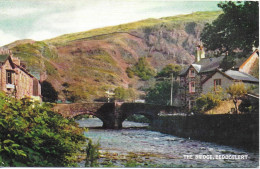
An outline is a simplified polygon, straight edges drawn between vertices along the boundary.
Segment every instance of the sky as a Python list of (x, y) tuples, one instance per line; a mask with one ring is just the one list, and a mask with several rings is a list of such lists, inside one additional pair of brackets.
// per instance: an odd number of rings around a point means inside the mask
[(188, 1), (174, 0), (75, 0), (0, 0), (0, 46), (10, 43), (16, 40), (24, 39), (43, 40), (53, 38), (65, 34), (90, 30), (96, 28), (98, 28), (136, 21), (149, 18), (158, 18), (191, 13), (197, 11), (211, 11), (220, 10), (217, 6), (218, 1), (200, 1), (192, 0)]

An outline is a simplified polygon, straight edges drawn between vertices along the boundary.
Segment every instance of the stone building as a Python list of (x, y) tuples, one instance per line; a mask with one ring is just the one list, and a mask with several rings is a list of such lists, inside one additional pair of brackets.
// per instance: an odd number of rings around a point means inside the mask
[(4, 92), (8, 95), (19, 99), (26, 97), (29, 97), (33, 99), (33, 100), (37, 100), (41, 101), (41, 87), (39, 81), (31, 74), (27, 71), (25, 65), (20, 62), (19, 58), (13, 56), (12, 52), (9, 50), (4, 49), (0, 49), (0, 90)]
[(218, 90), (218, 87), (220, 87), (223, 89), (224, 89), (228, 88), (231, 84), (235, 83), (239, 83), (243, 82), (245, 85), (245, 87), (250, 87), (254, 86), (254, 88), (258, 88), (259, 82), (260, 81), (256, 78), (246, 73), (235, 70), (228, 70), (224, 72), (219, 70), (218, 69), (215, 73), (207, 77), (202, 83), (202, 93), (205, 94), (209, 92), (213, 89), (214, 90)]
[(206, 93), (213, 89), (217, 86), (222, 86), (220, 87), (225, 88), (235, 82), (241, 82), (246, 83), (247, 86), (252, 84), (254, 85), (258, 85), (259, 81), (255, 78), (248, 74), (247, 74), (258, 57), (258, 50), (253, 53), (247, 60), (240, 64), (239, 69), (235, 70), (229, 70), (222, 72), (220, 68), (220, 65), (223, 60), (225, 56), (224, 55), (219, 57), (205, 58), (205, 54), (202, 46), (198, 46), (197, 51), (196, 62), (187, 67), (188, 68), (183, 69), (179, 75), (180, 83), (179, 94), (179, 98), (183, 107), (184, 105), (187, 109), (191, 109), (194, 105), (196, 100), (202, 93)]
[(196, 62), (192, 64), (185, 69), (183, 69), (179, 75), (180, 85), (179, 91), (180, 97), (181, 103), (182, 101), (182, 106), (186, 106), (189, 110), (195, 104), (195, 100), (199, 97), (202, 92), (203, 88), (202, 87), (202, 82), (209, 76), (213, 74), (220, 65), (224, 57), (224, 56), (217, 57), (211, 58), (205, 58), (205, 54), (202, 46), (197, 46), (197, 51)]

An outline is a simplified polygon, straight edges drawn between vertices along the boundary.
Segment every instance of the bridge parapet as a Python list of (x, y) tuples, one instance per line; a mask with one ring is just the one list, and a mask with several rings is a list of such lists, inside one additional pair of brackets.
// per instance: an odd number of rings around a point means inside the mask
[(97, 117), (103, 121), (103, 127), (106, 128), (122, 128), (122, 124), (125, 119), (130, 116), (134, 114), (140, 114), (145, 116), (152, 121), (153, 119), (157, 118), (158, 114), (162, 113), (169, 114), (173, 114), (178, 112), (178, 108), (171, 106), (166, 106), (149, 104), (139, 103), (130, 103), (117, 102), (113, 103), (85, 103), (63, 104), (57, 104), (54, 109), (56, 111), (61, 114), (65, 117), (71, 118), (80, 115), (85, 114), (89, 114), (93, 115)]
[(54, 110), (61, 114), (62, 116), (71, 118), (82, 114), (90, 114), (95, 115), (95, 113), (102, 110), (102, 107), (104, 107), (104, 105), (108, 105), (112, 106), (115, 104), (111, 103), (74, 103), (72, 104), (57, 104), (54, 108)]

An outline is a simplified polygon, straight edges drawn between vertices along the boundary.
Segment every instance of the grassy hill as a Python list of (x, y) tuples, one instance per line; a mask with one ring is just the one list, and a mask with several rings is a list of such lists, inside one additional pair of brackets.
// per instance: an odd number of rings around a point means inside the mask
[(140, 57), (145, 57), (158, 72), (164, 66), (170, 63), (183, 64), (188, 64), (194, 61), (195, 47), (199, 42), (200, 34), (205, 24), (214, 20), (221, 12), (198, 12), (187, 15), (181, 15), (156, 19), (148, 19), (136, 22), (114, 26), (90, 30), (90, 31), (68, 34), (63, 35), (55, 38), (42, 41), (24, 40), (26, 41), (17, 41), (6, 46), (13, 51), (14, 55), (19, 57), (26, 62), (29, 69), (34, 72), (41, 73), (42, 79), (50, 82), (59, 93), (59, 98), (62, 99), (73, 97), (76, 101), (90, 101), (100, 97), (105, 97), (105, 90), (113, 89), (119, 86), (127, 87), (132, 85), (136, 90), (146, 83), (137, 78), (129, 79), (125, 71), (127, 67), (135, 64)]
[(95, 29), (89, 31), (67, 34), (54, 38), (46, 40), (44, 41), (55, 45), (59, 45), (70, 42), (71, 41), (80, 39), (87, 38), (99, 35), (112, 33), (117, 32), (127, 32), (138, 29), (143, 29), (163, 24), (169, 26), (170, 29), (174, 27), (178, 27), (188, 22), (210, 22), (218, 17), (218, 15), (222, 12), (220, 11), (213, 11), (209, 12), (196, 12), (191, 14), (183, 15), (179, 15), (170, 17), (166, 17), (158, 19), (151, 18), (143, 20), (136, 22), (118, 25)]

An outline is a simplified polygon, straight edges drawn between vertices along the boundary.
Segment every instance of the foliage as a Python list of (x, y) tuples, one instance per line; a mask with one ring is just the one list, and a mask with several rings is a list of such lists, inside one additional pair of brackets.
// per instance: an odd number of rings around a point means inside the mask
[(37, 41), (38, 42), (31, 41), (33, 42), (23, 43), (19, 44), (19, 43), (15, 46), (11, 48), (12, 51), (15, 56), (21, 58), (22, 61), (26, 62), (26, 66), (30, 69), (38, 72), (46, 70), (48, 74), (53, 75), (57, 73), (54, 66), (47, 60), (52, 59), (53, 59), (57, 58), (57, 54), (55, 50), (50, 46), (47, 44), (43, 42)]
[[(258, 47), (259, 45), (259, 5), (257, 1), (247, 1), (241, 2), (229, 1), (227, 2), (221, 2), (217, 5), (223, 10), (224, 13), (220, 15), (216, 20), (214, 20), (212, 24), (206, 24), (206, 25), (201, 35), (201, 39), (203, 42), (205, 47), (209, 50), (218, 51), (219, 55), (227, 51), (232, 56), (234, 51), (238, 49), (242, 50), (243, 55), (247, 54), (251, 51), (253, 46)], [(231, 67), (234, 65), (228, 65)]]
[(238, 100), (242, 98), (242, 96), (244, 96), (247, 92), (247, 90), (244, 84), (245, 83), (235, 83), (231, 85), (226, 89), (226, 91), (230, 96), (231, 100), (232, 99), (235, 106), (235, 111), (236, 115), (238, 113), (238, 109), (237, 104)]
[[(145, 99), (147, 103), (158, 104), (164, 105), (168, 105), (170, 104), (171, 92), (171, 82), (169, 81), (162, 81), (157, 83), (156, 83), (154, 87), (150, 88), (147, 89), (147, 94)], [(173, 94), (174, 96), (177, 92), (178, 88), (178, 84), (179, 83), (175, 82), (173, 84)]]
[(251, 99), (248, 97), (244, 98), (242, 98), (242, 102), (239, 106), (238, 108), (240, 112), (245, 113), (259, 113), (259, 100), (257, 99)]
[(133, 70), (129, 67), (127, 67), (126, 72), (129, 78), (133, 78), (135, 74)]
[(7, 97), (3, 94), (0, 94), (0, 165), (13, 167), (17, 166), (22, 167), (22, 166), (33, 167), (75, 167), (79, 161), (79, 154), (85, 150), (81, 148), (86, 146), (86, 137), (83, 135), (84, 129), (78, 127), (78, 124), (72, 119), (67, 119), (56, 113), (51, 110), (51, 104), (44, 103), (40, 104), (31, 102), (27, 99), (19, 100)]
[(126, 95), (126, 91), (123, 87), (119, 87), (114, 90), (115, 95), (115, 99), (118, 100), (125, 100), (127, 96)]
[(188, 23), (185, 27), (185, 31), (190, 34), (196, 35), (195, 28), (197, 24), (198, 23), (192, 22)]
[(199, 98), (196, 99), (196, 104), (193, 108), (192, 111), (199, 112), (205, 112), (219, 105), (221, 101), (224, 97), (223, 90), (220, 86), (216, 91), (212, 89), (211, 91), (206, 94), (202, 94)]
[(85, 167), (96, 167), (98, 166), (98, 162), (97, 161), (100, 155), (99, 150), (100, 145), (99, 143), (95, 144), (93, 144), (91, 139), (90, 138), (87, 146), (86, 149), (86, 160)]
[(43, 98), (42, 98), (44, 102), (55, 102), (58, 98), (58, 92), (56, 91), (52, 85), (52, 84), (47, 81), (43, 81), (41, 84), (41, 91)]
[(131, 68), (127, 68), (126, 73), (127, 71), (128, 76), (131, 77), (133, 76), (133, 74), (139, 77), (143, 80), (148, 80), (156, 75), (156, 72), (155, 71), (150, 65), (147, 61), (145, 57), (140, 57), (138, 61), (136, 65), (135, 65)]
[(164, 77), (168, 78), (172, 76), (171, 75), (173, 72), (173, 77), (177, 77), (180, 72), (182, 68), (180, 65), (174, 64), (170, 64), (166, 65), (158, 74), (157, 77)]
[(119, 101), (134, 100), (135, 100), (136, 94), (136, 93), (133, 88), (126, 89), (122, 87), (117, 87), (114, 91), (115, 95), (115, 99)]
[(133, 115), (128, 117), (127, 120), (130, 121), (142, 123), (150, 123), (150, 120), (145, 117), (144, 115), (135, 114)]
[(80, 100), (80, 97), (74, 93), (76, 92), (74, 90), (73, 92), (70, 88), (70, 84), (66, 82), (62, 84), (63, 88), (63, 89), (62, 91), (65, 96), (65, 99), (70, 102), (75, 102), (76, 100)]

